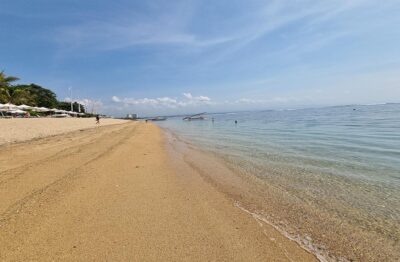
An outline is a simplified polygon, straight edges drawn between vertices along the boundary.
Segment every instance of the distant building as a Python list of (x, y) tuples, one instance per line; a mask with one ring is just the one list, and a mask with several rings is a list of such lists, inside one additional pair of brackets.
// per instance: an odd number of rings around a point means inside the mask
[(126, 117), (128, 119), (137, 119), (138, 117), (138, 115), (136, 114), (127, 114)]

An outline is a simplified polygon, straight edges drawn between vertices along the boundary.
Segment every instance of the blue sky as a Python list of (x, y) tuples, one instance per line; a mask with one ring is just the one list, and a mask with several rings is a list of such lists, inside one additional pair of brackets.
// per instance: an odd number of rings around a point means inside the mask
[(182, 1), (84, 0), (0, 0), (0, 67), (8, 74), (20, 76), (22, 83), (36, 83), (55, 91), (60, 99), (69, 99), (68, 88), (72, 87), (72, 98), (79, 100), (98, 111), (115, 115), (123, 115), (129, 112), (137, 112), (142, 115), (169, 114), (205, 111), (213, 112), (218, 111), (308, 107), (347, 104), (365, 104), (391, 102), (400, 102), (400, 2), (396, 0), (264, 0), (222, 0), (214, 1), (186, 0)]

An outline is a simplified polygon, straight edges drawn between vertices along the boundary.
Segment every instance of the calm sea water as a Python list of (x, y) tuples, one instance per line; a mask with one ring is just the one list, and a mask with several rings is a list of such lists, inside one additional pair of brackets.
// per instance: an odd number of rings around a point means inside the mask
[(215, 154), (242, 171), (277, 185), (298, 198), (355, 225), (368, 232), (375, 232), (377, 236), (390, 240), (392, 244), (399, 243), (400, 211), (400, 104), (384, 104), (386, 105), (356, 106), (343, 106), (314, 109), (248, 112), (217, 114), (208, 115), (206, 121), (184, 121), (180, 118), (171, 118), (164, 122), (158, 122), (160, 126), (168, 129), (202, 149)]

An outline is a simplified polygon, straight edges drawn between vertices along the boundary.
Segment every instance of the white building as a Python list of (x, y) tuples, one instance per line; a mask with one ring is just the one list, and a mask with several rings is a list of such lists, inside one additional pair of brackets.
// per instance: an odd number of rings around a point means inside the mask
[(127, 114), (126, 118), (129, 119), (137, 119), (138, 117), (138, 115), (136, 114)]

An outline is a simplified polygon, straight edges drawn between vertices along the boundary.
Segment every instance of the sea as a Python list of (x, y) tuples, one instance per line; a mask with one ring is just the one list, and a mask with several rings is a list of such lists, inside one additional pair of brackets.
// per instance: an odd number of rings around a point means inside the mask
[[(180, 117), (172, 117), (157, 124), (194, 148), (221, 160), (234, 173), (252, 182), (248, 191), (257, 195), (244, 200), (240, 198), (236, 199), (243, 209), (263, 217), (280, 230), (311, 252), (317, 253), (319, 260), (334, 261), (400, 261), (400, 104), (380, 104), (378, 105), (356, 105), (288, 110), (275, 110), (253, 111), (207, 114), (205, 120), (185, 121)], [(213, 177), (212, 171), (208, 176)]]

